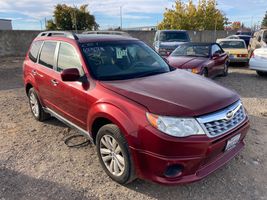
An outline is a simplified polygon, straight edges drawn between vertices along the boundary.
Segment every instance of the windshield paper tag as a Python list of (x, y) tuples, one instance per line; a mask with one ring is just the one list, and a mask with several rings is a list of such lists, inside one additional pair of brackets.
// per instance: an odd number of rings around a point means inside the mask
[(127, 56), (127, 49), (116, 48), (116, 51), (117, 59), (121, 59), (126, 56)]

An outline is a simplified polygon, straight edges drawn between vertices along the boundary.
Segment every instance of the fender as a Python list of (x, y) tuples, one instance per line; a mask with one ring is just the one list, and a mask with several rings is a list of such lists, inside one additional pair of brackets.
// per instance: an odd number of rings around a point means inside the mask
[(88, 125), (87, 130), (89, 130), (89, 133), (92, 134), (92, 126), (94, 122), (97, 118), (105, 118), (109, 120), (118, 126), (126, 138), (130, 135), (135, 134), (138, 129), (137, 125), (136, 124), (133, 120), (132, 121), (129, 115), (128, 115), (116, 106), (112, 104), (105, 102), (100, 102), (96, 104), (90, 109), (90, 110), (88, 114), (87, 125)]

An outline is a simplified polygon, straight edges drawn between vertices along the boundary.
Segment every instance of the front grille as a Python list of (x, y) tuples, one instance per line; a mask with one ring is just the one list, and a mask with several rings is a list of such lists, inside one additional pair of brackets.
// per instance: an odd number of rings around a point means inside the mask
[(223, 134), (233, 129), (243, 122), (246, 118), (246, 115), (243, 107), (241, 102), (240, 101), (236, 103), (221, 111), (198, 118), (199, 121), (209, 137), (215, 137)]

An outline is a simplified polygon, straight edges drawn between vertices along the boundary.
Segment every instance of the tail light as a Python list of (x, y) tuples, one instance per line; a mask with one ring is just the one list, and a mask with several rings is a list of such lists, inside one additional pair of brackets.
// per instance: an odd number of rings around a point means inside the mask
[(242, 58), (248, 57), (248, 54), (237, 54), (237, 57), (244, 57)]
[(251, 58), (255, 58), (254, 51), (253, 53), (252, 51), (250, 59)]

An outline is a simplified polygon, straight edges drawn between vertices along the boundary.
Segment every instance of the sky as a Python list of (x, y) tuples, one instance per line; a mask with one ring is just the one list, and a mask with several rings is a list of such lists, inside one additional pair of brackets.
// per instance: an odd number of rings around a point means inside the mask
[[(0, 19), (12, 19), (13, 29), (26, 30), (37, 30), (44, 29), (45, 19), (51, 19), (52, 17), (54, 8), (57, 3), (64, 3), (68, 5), (73, 5), (78, 6), (82, 4), (89, 4), (89, 10), (91, 14), (95, 15), (96, 21), (100, 26), (100, 29), (115, 28), (120, 26), (120, 7), (122, 7), (123, 24), (123, 28), (128, 28), (146, 26), (154, 26), (162, 20), (165, 8), (171, 8), (175, 0), (95, 0), (79, 1), (69, 0), (62, 1), (54, 0), (41, 0), (37, 1), (31, 0), (21, 0), (17, 1), (11, 0), (0, 0)], [(223, 11), (229, 19), (230, 22), (239, 21), (243, 22), (245, 25), (250, 27), (253, 24), (259, 24), (262, 20), (267, 10), (267, 0), (217, 0), (219, 9)], [(187, 0), (183, 2), (188, 2)], [(193, 2), (198, 2), (197, 0)]]

